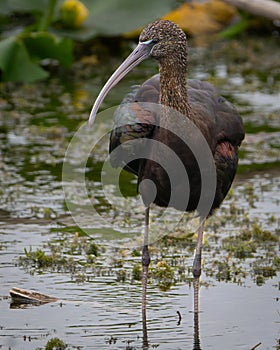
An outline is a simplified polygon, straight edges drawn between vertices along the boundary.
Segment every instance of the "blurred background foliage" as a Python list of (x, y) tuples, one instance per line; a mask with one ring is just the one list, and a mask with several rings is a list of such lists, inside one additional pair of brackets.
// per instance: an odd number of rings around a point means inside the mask
[(137, 38), (143, 26), (152, 21), (159, 18), (169, 19), (177, 23), (190, 35), (196, 38), (198, 45), (204, 45), (206, 36), (217, 34), (229, 37), (236, 35), (248, 28), (252, 24), (251, 17), (246, 13), (238, 11), (232, 6), (221, 0), (188, 1), (188, 2), (172, 0), (143, 0), (139, 1), (123, 0), (63, 0), (0, 0), (0, 76), (2, 81), (31, 82), (49, 77), (49, 66), (55, 63), (69, 68), (78, 54), (76, 49), (78, 45), (80, 55), (86, 52), (89, 46), (98, 45), (96, 39), (101, 37), (124, 38)]

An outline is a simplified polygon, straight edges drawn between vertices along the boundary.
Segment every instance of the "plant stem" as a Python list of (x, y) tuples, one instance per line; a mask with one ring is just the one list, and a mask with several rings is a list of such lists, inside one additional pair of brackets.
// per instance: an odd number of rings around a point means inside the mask
[(52, 20), (55, 8), (57, 1), (58, 0), (49, 0), (49, 3), (47, 11), (44, 13), (42, 18), (38, 26), (38, 31), (47, 31), (50, 24)]

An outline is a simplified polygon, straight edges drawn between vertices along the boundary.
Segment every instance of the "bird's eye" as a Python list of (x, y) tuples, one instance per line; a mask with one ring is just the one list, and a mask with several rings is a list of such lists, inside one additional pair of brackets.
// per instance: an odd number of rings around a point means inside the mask
[(141, 41), (141, 43), (146, 45), (155, 44), (159, 42), (159, 40), (157, 39), (149, 39), (151, 40)]

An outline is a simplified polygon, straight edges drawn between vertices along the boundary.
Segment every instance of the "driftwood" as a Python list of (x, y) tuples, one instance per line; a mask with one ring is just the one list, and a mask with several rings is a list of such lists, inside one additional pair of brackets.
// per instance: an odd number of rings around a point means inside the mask
[(58, 300), (57, 298), (43, 294), (38, 292), (27, 290), (20, 288), (13, 288), (10, 290), (10, 294), (13, 302), (13, 306), (17, 305), (26, 304), (40, 305), (45, 304), (50, 302), (54, 302)]
[(280, 3), (277, 2), (272, 0), (225, 0), (223, 1), (235, 7), (243, 10), (254, 15), (265, 17), (272, 20), (280, 20)]

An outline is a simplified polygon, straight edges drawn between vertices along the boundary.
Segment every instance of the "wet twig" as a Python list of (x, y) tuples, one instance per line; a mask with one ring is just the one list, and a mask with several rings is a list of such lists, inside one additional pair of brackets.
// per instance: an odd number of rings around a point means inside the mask
[(249, 350), (253, 350), (257, 349), (257, 346), (258, 348), (261, 344), (261, 342), (260, 342), (257, 344), (252, 348)]
[(180, 311), (177, 311), (178, 316), (178, 320), (177, 325), (178, 327), (181, 323), (182, 317)]

